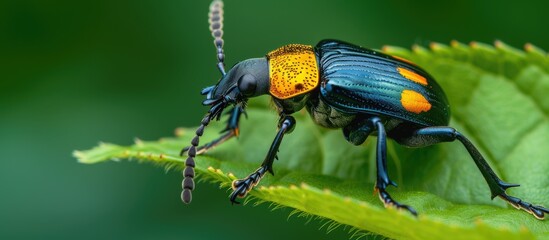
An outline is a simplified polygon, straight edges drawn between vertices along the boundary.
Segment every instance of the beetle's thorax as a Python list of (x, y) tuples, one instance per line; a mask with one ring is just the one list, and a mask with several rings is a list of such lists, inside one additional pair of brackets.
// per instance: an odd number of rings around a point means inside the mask
[(283, 100), (295, 97), (312, 91), (318, 87), (319, 83), (319, 70), (315, 53), (313, 47), (308, 45), (295, 44), (291, 44), (279, 48), (267, 54), (267, 58), (269, 65), (269, 72), (270, 86), (269, 93), (275, 98)]

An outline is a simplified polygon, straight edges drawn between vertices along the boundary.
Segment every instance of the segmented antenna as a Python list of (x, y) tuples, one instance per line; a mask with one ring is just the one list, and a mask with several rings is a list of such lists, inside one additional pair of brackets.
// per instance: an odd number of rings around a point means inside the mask
[(194, 170), (195, 164), (194, 158), (196, 157), (196, 148), (199, 144), (199, 138), (203, 135), (204, 129), (210, 122), (210, 112), (202, 119), (200, 127), (196, 131), (196, 136), (192, 139), (190, 148), (188, 150), (188, 157), (185, 162), (186, 167), (183, 171), (184, 181), (183, 179), (182, 186), (183, 190), (181, 196), (182, 201), (188, 205), (192, 200), (192, 190), (194, 190), (195, 186), (194, 180), (195, 172)]
[[(212, 107), (202, 120), (200, 125), (196, 131), (196, 136), (192, 139), (191, 144), (187, 151), (188, 157), (185, 162), (186, 167), (183, 171), (184, 180), (182, 182), (182, 189), (181, 198), (184, 203), (189, 204), (192, 200), (192, 192), (195, 188), (195, 184), (194, 180), (195, 172), (194, 170), (195, 166), (196, 149), (199, 144), (199, 138), (204, 134), (204, 129), (209, 123), (212, 118), (219, 118), (221, 112), (225, 106), (223, 99), (210, 99), (210, 95), (208, 91), (208, 98), (204, 104), (207, 105), (212, 105)], [(220, 0), (214, 0), (211, 4), (209, 10), (209, 28), (214, 39), (214, 44), (217, 50), (217, 57), (218, 61), (217, 66), (222, 75), (226, 74), (224, 66), (224, 55), (223, 48), (224, 42), (222, 37), (223, 35), (223, 2)], [(184, 152), (185, 148), (181, 153), (181, 156)]]
[(217, 50), (217, 57), (218, 61), (217, 66), (222, 75), (226, 74), (224, 66), (224, 54), (223, 47), (224, 43), (223, 38), (223, 2), (220, 0), (214, 0), (211, 4), (209, 10), (209, 28), (214, 39), (213, 42)]

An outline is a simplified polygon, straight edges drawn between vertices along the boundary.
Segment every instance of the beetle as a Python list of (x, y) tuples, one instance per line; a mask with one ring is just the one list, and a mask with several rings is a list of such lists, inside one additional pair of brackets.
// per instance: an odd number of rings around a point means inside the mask
[[(389, 138), (404, 146), (418, 148), (444, 142), (459, 141), (466, 149), (489, 186), (492, 198), (499, 197), (515, 207), (530, 213), (540, 220), (549, 212), (547, 208), (529, 203), (506, 193), (506, 189), (520, 185), (505, 182), (495, 173), (475, 146), (461, 133), (448, 125), (450, 117), (450, 108), (446, 95), (435, 79), (420, 67), (407, 60), (337, 40), (324, 40), (313, 46), (298, 44), (287, 45), (270, 52), (264, 57), (248, 59), (240, 62), (225, 73), (223, 46), (223, 3), (219, 0), (214, 0), (210, 6), (209, 22), (217, 53), (217, 66), (222, 75), (217, 84), (203, 89), (201, 94), (206, 95), (203, 105), (211, 107), (202, 120), (189, 147), (182, 149), (181, 156), (187, 151), (188, 157), (185, 163), (182, 197), (183, 202), (190, 203), (192, 199), (195, 157), (239, 134), (239, 120), (245, 110), (248, 99), (263, 95), (270, 95), (279, 115), (278, 131), (261, 166), (245, 178), (233, 181), (230, 202), (237, 203), (236, 199), (245, 197), (252, 188), (257, 185), (267, 172), (274, 174), (272, 165), (284, 136), (292, 132), (297, 123), (292, 114), (305, 108), (315, 123), (326, 128), (342, 129), (345, 140), (354, 145), (360, 145), (371, 135), (377, 136), (376, 155), (377, 178), (374, 188), (384, 205), (406, 210), (412, 214), (418, 215), (412, 207), (395, 201), (387, 191), (389, 185), (397, 186), (389, 177), (386, 164), (386, 143)], [(199, 138), (203, 135), (204, 129), (212, 120), (219, 120), (223, 111), (233, 105), (225, 131), (219, 138), (199, 147)]]

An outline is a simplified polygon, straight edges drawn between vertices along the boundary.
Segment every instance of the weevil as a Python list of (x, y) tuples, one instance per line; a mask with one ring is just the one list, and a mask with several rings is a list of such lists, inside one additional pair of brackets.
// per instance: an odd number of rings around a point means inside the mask
[[(192, 199), (191, 193), (194, 188), (194, 177), (195, 157), (239, 134), (239, 122), (249, 99), (262, 95), (270, 95), (279, 115), (278, 131), (261, 166), (245, 178), (233, 181), (230, 202), (237, 203), (237, 198), (242, 198), (257, 185), (267, 172), (274, 174), (272, 165), (284, 136), (292, 132), (297, 123), (292, 114), (305, 108), (315, 123), (323, 127), (341, 129), (345, 140), (354, 145), (360, 145), (371, 135), (377, 136), (376, 147), (376, 176), (375, 191), (385, 206), (391, 206), (409, 211), (413, 216), (418, 214), (412, 207), (395, 201), (387, 191), (389, 185), (397, 186), (388, 176), (386, 160), (387, 137), (404, 146), (418, 148), (444, 142), (458, 141), (464, 146), (489, 186), (492, 198), (499, 197), (515, 207), (530, 213), (542, 220), (549, 209), (529, 203), (506, 193), (507, 188), (520, 186), (505, 182), (495, 173), (475, 146), (460, 132), (449, 126), (450, 106), (444, 91), (431, 75), (415, 64), (407, 60), (337, 40), (324, 40), (313, 46), (298, 44), (287, 45), (270, 52), (264, 57), (248, 59), (238, 63), (226, 72), (224, 66), (223, 37), (223, 3), (219, 0), (214, 0), (210, 6), (209, 21), (217, 52), (217, 67), (222, 75), (217, 84), (203, 89), (201, 93), (207, 97), (202, 104), (210, 107), (189, 146), (183, 149), (181, 155), (187, 152), (186, 167), (183, 171), (184, 179), (182, 183), (183, 190), (181, 196), (183, 202), (190, 203)], [(199, 147), (199, 139), (207, 125), (213, 120), (219, 120), (222, 112), (232, 105), (226, 129), (220, 137)]]

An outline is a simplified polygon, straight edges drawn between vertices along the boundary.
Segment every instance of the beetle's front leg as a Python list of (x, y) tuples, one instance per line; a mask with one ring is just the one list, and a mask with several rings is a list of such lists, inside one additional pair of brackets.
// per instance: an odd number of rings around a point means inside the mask
[(241, 198), (245, 197), (252, 188), (257, 185), (266, 172), (269, 172), (274, 175), (274, 172), (272, 168), (272, 165), (276, 156), (284, 135), (292, 132), (295, 127), (296, 120), (291, 116), (282, 116), (279, 122), (279, 129), (277, 134), (263, 162), (259, 168), (244, 179), (234, 180), (232, 184), (233, 191), (230, 197), (231, 203), (240, 203), (236, 199), (237, 197)]
[[(222, 135), (212, 141), (201, 146), (197, 148), (196, 154), (202, 154), (208, 150), (213, 148), (234, 137), (239, 135), (239, 125), (240, 117), (243, 113), (246, 114), (242, 106), (236, 105), (232, 110), (228, 112), (230, 115), (229, 119), (227, 120), (227, 124), (226, 128), (222, 131)], [(187, 152), (190, 147), (186, 147), (181, 150), (180, 155), (181, 156), (186, 152)]]

